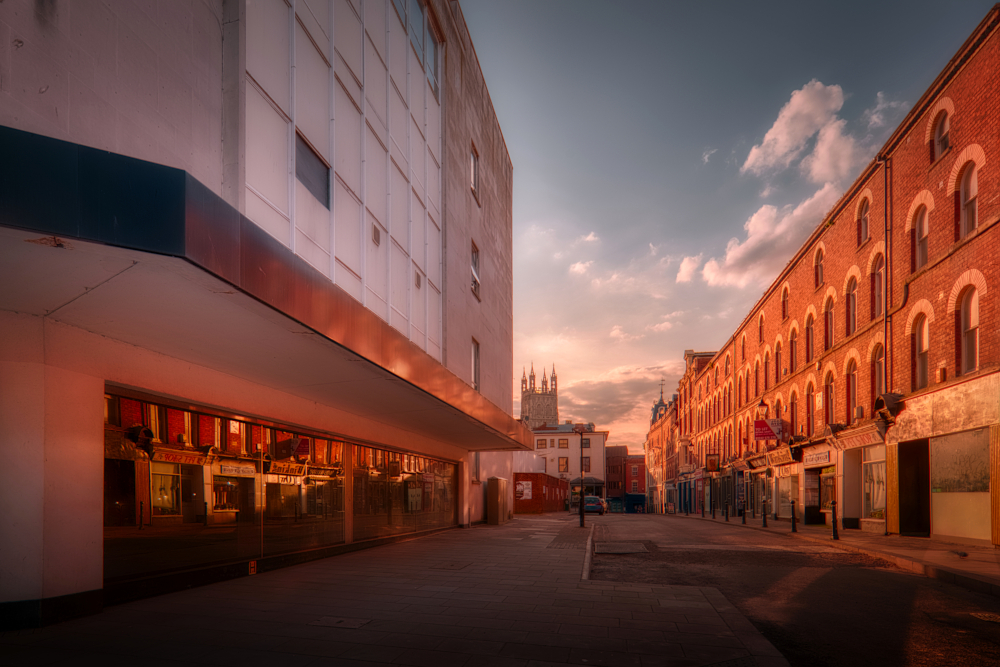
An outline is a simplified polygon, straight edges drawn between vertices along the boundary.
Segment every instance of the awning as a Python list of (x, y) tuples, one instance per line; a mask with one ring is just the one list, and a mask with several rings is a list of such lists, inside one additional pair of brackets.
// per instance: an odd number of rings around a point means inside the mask
[(7, 128), (0, 128), (0, 153), (19, 158), (0, 163), (0, 309), (34, 315), (224, 373), (465, 450), (532, 450), (531, 432), (403, 335), (184, 171)]

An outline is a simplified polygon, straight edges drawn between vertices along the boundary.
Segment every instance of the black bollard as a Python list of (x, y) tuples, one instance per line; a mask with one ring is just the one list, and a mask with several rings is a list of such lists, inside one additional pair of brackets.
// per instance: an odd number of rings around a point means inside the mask
[(832, 532), (832, 540), (839, 540), (836, 507), (837, 503), (835, 500), (831, 502)]
[(742, 518), (742, 525), (746, 525), (747, 521), (746, 520), (746, 514), (745, 502), (743, 502), (742, 504), (741, 502)]
[(796, 533), (797, 531), (797, 522), (795, 508), (795, 500), (791, 500), (792, 518), (792, 527), (791, 532)]
[(704, 520), (705, 516), (705, 510), (704, 501), (702, 501), (701, 506), (701, 516)]
[(762, 528), (768, 528), (767, 519), (767, 501), (766, 496), (763, 500), (762, 509)]
[(729, 507), (727, 503), (724, 508), (724, 517), (726, 522), (729, 522)]
[(714, 521), (716, 517), (716, 509), (715, 505), (714, 500), (713, 500), (711, 508), (711, 517)]

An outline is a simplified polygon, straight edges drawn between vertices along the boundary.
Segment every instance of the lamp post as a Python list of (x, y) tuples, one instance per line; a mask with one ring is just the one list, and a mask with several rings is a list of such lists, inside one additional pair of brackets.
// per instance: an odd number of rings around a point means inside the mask
[(584, 498), (584, 492), (585, 488), (584, 483), (585, 479), (584, 475), (583, 456), (583, 433), (586, 432), (586, 428), (583, 424), (578, 424), (573, 427), (573, 431), (579, 436), (580, 442), (580, 483), (579, 506), (579, 519), (581, 528), (585, 527)]
[[(769, 475), (765, 474), (765, 481), (762, 490), (762, 526), (767, 529), (767, 519), (768, 505), (767, 501), (769, 480)], [(765, 419), (768, 411), (768, 407), (762, 397), (756, 408), (756, 415), (758, 419)], [(767, 472), (771, 471), (768, 467)], [(755, 438), (756, 441), (756, 433)]]

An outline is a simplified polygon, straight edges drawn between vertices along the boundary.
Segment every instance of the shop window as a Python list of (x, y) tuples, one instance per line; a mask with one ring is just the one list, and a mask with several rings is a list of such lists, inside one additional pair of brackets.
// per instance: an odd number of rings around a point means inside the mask
[(979, 301), (978, 291), (974, 288), (968, 288), (962, 298), (959, 316), (961, 331), (960, 346), (961, 370), (963, 374), (975, 371), (978, 366), (978, 355)]
[(862, 471), (863, 517), (873, 519), (884, 519), (886, 504), (886, 464), (885, 459), (886, 449), (885, 444), (862, 448)]
[(105, 394), (104, 406), (104, 418), (105, 424), (113, 426), (121, 426), (121, 417), (120, 402), (118, 397)]
[(836, 499), (836, 466), (831, 466), (826, 468), (821, 469), (820, 478), (820, 505), (823, 510), (831, 510), (832, 504)]
[(180, 465), (176, 464), (157, 462), (151, 462), (150, 467), (150, 480), (152, 515), (157, 516), (168, 516), (181, 515), (181, 474)]

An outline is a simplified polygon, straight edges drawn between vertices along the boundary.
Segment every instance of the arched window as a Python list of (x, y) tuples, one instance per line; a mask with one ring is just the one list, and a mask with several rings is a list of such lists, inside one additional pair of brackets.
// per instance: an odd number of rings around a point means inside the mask
[(869, 239), (869, 217), (870, 209), (869, 202), (866, 198), (862, 204), (860, 209), (858, 222), (857, 223), (857, 243), (860, 245)]
[(960, 346), (961, 370), (963, 374), (975, 371), (978, 366), (978, 350), (979, 302), (978, 291), (974, 288), (968, 288), (961, 301), (960, 318), (961, 341)]
[(807, 387), (805, 396), (806, 404), (806, 422), (805, 427), (806, 431), (806, 435), (811, 437), (814, 433), (815, 429), (815, 398), (813, 385), (810, 383)]
[(847, 336), (853, 335), (857, 327), (857, 283), (856, 279), (852, 277), (848, 283), (845, 299), (846, 331)]
[(872, 360), (872, 406), (878, 397), (886, 393), (885, 378), (885, 358), (884, 349), (881, 345), (877, 345), (873, 351)]
[(728, 355), (725, 359), (725, 377), (729, 377), (731, 369), (731, 360), (729, 356)]
[(963, 238), (975, 231), (978, 225), (977, 203), (978, 187), (978, 182), (976, 165), (971, 162), (965, 167), (961, 183), (960, 196), (960, 237)]
[(821, 249), (816, 252), (814, 263), (814, 273), (815, 287), (818, 287), (824, 283), (823, 268), (823, 251)]
[(764, 340), (764, 318), (763, 313), (759, 319), (758, 331), (759, 335), (759, 343), (762, 343)]
[(848, 364), (845, 380), (846, 390), (847, 424), (853, 424), (856, 420), (857, 396), (857, 363), (852, 359)]
[(946, 111), (941, 111), (935, 125), (935, 129), (932, 147), (932, 161), (937, 160), (950, 147), (949, 137), (950, 123), (950, 119)]
[(743, 379), (741, 375), (737, 381), (737, 406), (742, 405), (744, 401), (743, 396)]
[(805, 326), (805, 345), (806, 363), (810, 363), (813, 359), (814, 353), (814, 322), (812, 317), (810, 314), (807, 318)]
[(830, 350), (834, 344), (834, 302), (830, 298), (826, 303), (824, 309), (824, 351)]
[(797, 368), (797, 331), (793, 330), (790, 334), (789, 339), (789, 367), (791, 373)]
[(781, 318), (783, 322), (788, 316), (788, 308), (789, 292), (787, 288), (784, 288), (781, 295)]
[(769, 381), (770, 373), (770, 356), (767, 352), (764, 357), (763, 378), (764, 390), (767, 390), (769, 388), (770, 380)]
[(797, 395), (793, 392), (790, 396), (789, 413), (789, 419), (791, 434), (796, 436), (798, 433), (798, 427), (797, 412), (798, 408), (797, 399)]
[(920, 206), (915, 214), (911, 231), (912, 256), (913, 272), (925, 266), (928, 260), (928, 235), (929, 231), (928, 222), (928, 212), (926, 206)]
[(834, 378), (832, 372), (826, 374), (823, 391), (824, 411), (824, 423), (827, 425), (834, 423), (835, 407)]
[(741, 361), (744, 362), (746, 361), (746, 339), (744, 336), (741, 340)]
[(782, 350), (780, 342), (775, 345), (774, 376), (776, 386), (781, 381), (782, 365)]
[(925, 388), (928, 384), (929, 358), (929, 323), (927, 317), (923, 315), (919, 315), (913, 324), (912, 344), (913, 354), (913, 389), (917, 390)]
[(760, 365), (758, 361), (754, 368), (754, 398), (758, 397), (760, 394), (760, 386), (759, 379)]
[(884, 260), (882, 255), (878, 255), (874, 263), (871, 277), (871, 292), (872, 296), (871, 303), (871, 318), (874, 319), (882, 316), (884, 307), (884, 284), (883, 280), (884, 274)]

